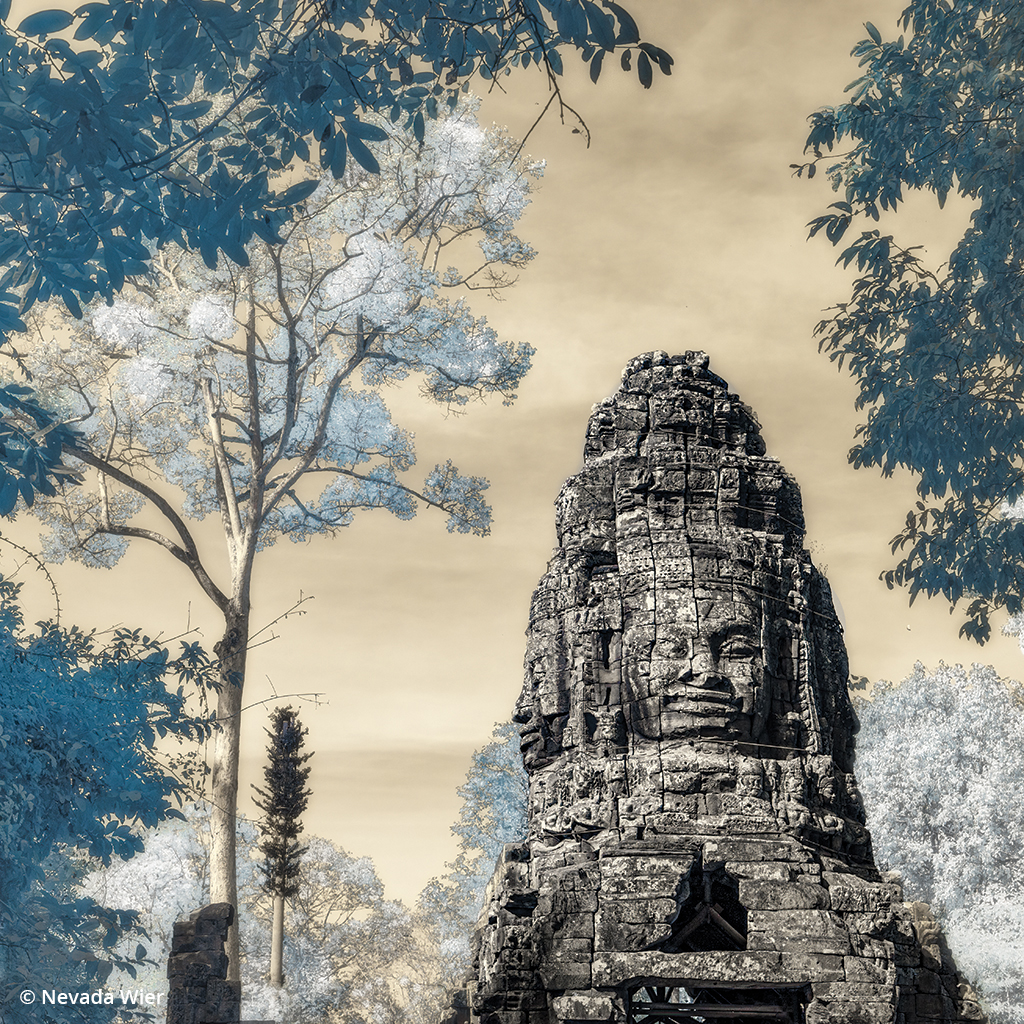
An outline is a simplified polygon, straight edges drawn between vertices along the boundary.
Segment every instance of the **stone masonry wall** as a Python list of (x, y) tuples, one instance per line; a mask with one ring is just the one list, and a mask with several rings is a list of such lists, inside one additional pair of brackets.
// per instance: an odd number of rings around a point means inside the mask
[(228, 958), (224, 948), (228, 930), (234, 918), (234, 910), (230, 903), (211, 904), (191, 914), (188, 921), (177, 921), (174, 926), (172, 948), (168, 963), (169, 988), (166, 1024), (231, 1024), (239, 1021), (240, 993), (237, 983), (227, 981)]

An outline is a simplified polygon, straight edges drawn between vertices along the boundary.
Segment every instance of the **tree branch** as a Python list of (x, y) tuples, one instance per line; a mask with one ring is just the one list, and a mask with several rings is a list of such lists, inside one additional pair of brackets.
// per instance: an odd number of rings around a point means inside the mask
[(152, 488), (88, 451), (65, 444), (64, 452), (98, 471), (116, 480), (127, 488), (141, 495), (154, 504), (172, 525), (182, 541), (182, 547), (154, 531), (131, 527), (106, 527), (100, 532), (151, 540), (170, 551), (177, 559), (187, 566), (202, 588), (219, 609), (223, 610), (229, 605), (229, 599), (215, 584), (203, 564), (192, 536), (180, 517), (166, 500)]
[(233, 543), (231, 552), (232, 562), (235, 560), (237, 547), (243, 541), (243, 530), (229, 465), (226, 458), (219, 422), (212, 392), (212, 382), (205, 376), (202, 381), (202, 388), (211, 432), (218, 479), (220, 483), (219, 491), (222, 502), (222, 512)]

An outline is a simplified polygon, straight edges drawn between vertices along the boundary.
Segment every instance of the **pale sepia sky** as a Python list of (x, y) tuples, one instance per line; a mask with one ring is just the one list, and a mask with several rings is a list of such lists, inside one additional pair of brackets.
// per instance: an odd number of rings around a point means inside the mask
[[(849, 275), (833, 268), (835, 255), (823, 237), (807, 243), (805, 224), (834, 199), (826, 183), (794, 179), (788, 165), (800, 161), (807, 113), (840, 99), (858, 69), (848, 54), (869, 19), (890, 37), (903, 3), (884, 0), (624, 0), (646, 38), (672, 53), (676, 68), (647, 91), (609, 61), (597, 87), (568, 60), (564, 94), (591, 127), (591, 148), (551, 113), (525, 147), (548, 167), (519, 231), (540, 253), (500, 304), (475, 293), (473, 303), (506, 338), (535, 346), (535, 363), (514, 406), (474, 406), (462, 417), (424, 406), (413, 393), (396, 396), (399, 423), (416, 431), (422, 471), (450, 456), (463, 472), (490, 477), (495, 526), (487, 539), (447, 534), (441, 516), (425, 511), (409, 524), (380, 513), (364, 514), (341, 537), (295, 546), (283, 541), (262, 556), (256, 572), (253, 621), (258, 625), (279, 616), (302, 593), (315, 595), (298, 616), (274, 626), (278, 638), (250, 655), (247, 704), (281, 694), (321, 690), (321, 706), (288, 697), (309, 729), (313, 794), (305, 828), (375, 861), (389, 897), (411, 900), (457, 851), (450, 830), (471, 752), (487, 742), (494, 723), (507, 720), (519, 689), (529, 597), (554, 546), (553, 502), (564, 477), (577, 470), (590, 406), (615, 390), (627, 359), (641, 351), (705, 349), (715, 370), (760, 417), (769, 454), (779, 459), (802, 487), (810, 548), (844, 608), (852, 672), (872, 678), (903, 679), (915, 663), (992, 662), (1000, 673), (1019, 678), (1024, 667), (1016, 641), (997, 635), (984, 649), (956, 638), (961, 619), (938, 600), (909, 607), (905, 591), (888, 592), (877, 575), (895, 563), (887, 548), (915, 497), (909, 476), (882, 481), (877, 470), (854, 471), (846, 462), (856, 423), (853, 382), (818, 352), (812, 329), (826, 307), (848, 297)], [(219, 638), (216, 622), (184, 571), (162, 552), (139, 549), (112, 571), (58, 568), (64, 620), (94, 627), (120, 622), (171, 635), (191, 621), (202, 625), (208, 648)], [(891, 222), (899, 237), (928, 246), (938, 264), (962, 231), (967, 211), (924, 198)], [(503, 79), (508, 95), (487, 97), (480, 114), (522, 136), (548, 98), (540, 75), (532, 71)], [(243, 724), (242, 811), (253, 814), (248, 783), (259, 782), (270, 705), (250, 709)]]

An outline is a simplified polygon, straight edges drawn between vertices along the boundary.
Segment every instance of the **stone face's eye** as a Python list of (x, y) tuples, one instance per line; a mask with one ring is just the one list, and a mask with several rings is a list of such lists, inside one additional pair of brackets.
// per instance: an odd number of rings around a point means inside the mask
[(719, 647), (719, 657), (738, 658), (753, 657), (761, 653), (754, 639), (743, 634), (733, 634), (723, 639)]

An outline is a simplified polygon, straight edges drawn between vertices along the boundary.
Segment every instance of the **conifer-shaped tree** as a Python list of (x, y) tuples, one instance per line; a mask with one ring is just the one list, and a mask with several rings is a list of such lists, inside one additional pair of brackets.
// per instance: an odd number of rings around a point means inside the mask
[(259, 848), (266, 856), (261, 868), (264, 875), (264, 887), (273, 896), (274, 906), (270, 975), (271, 985), (283, 986), (283, 956), (284, 900), (298, 892), (299, 860), (305, 849), (298, 846), (297, 837), (304, 827), (298, 819), (307, 806), (310, 791), (304, 788), (311, 769), (302, 765), (313, 755), (300, 753), (307, 730), (302, 728), (297, 715), (290, 706), (276, 709), (272, 717), (272, 728), (265, 730), (270, 738), (268, 747), (269, 763), (264, 772), (267, 790), (252, 787), (261, 799), (253, 799), (265, 816), (263, 825), (264, 839)]

